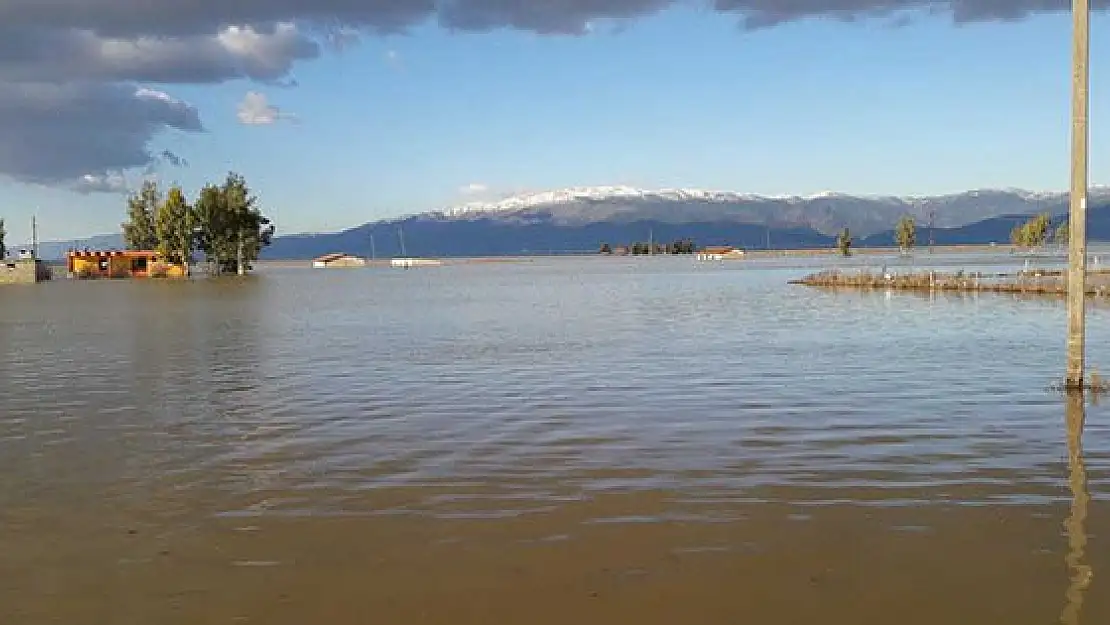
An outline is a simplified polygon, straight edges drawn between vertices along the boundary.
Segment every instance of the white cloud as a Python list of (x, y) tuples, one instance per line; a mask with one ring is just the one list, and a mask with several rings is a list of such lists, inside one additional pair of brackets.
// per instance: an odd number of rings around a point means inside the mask
[(81, 177), (71, 185), (71, 189), (79, 193), (85, 194), (92, 193), (126, 193), (129, 189), (128, 181), (121, 172), (110, 172), (102, 175), (88, 174)]
[(459, 189), (459, 192), (464, 195), (477, 195), (485, 193), (489, 191), (489, 187), (485, 184), (481, 183), (471, 183)]
[(267, 97), (261, 93), (250, 90), (238, 105), (237, 116), (239, 122), (245, 125), (272, 125), (283, 119), (291, 119), (292, 116), (283, 112), (277, 107), (269, 103)]

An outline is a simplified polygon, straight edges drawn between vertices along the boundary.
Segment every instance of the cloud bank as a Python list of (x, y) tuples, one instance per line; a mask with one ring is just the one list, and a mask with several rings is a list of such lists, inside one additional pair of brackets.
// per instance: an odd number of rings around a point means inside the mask
[[(175, 85), (215, 84), (240, 78), (271, 85), (288, 81), (295, 64), (320, 57), (327, 49), (352, 45), (360, 37), (403, 32), (416, 25), (433, 22), (448, 30), (474, 32), (513, 29), (548, 35), (585, 35), (600, 21), (629, 21), (677, 6), (705, 8), (730, 16), (747, 29), (767, 28), (804, 19), (867, 20), (946, 14), (955, 22), (1022, 19), (1034, 13), (1068, 11), (1069, 0), (51, 0), (0, 0), (0, 175), (21, 181), (96, 191), (119, 191), (123, 172), (164, 164), (183, 165), (177, 156), (151, 147), (163, 132), (197, 133), (206, 131), (197, 108), (170, 95)], [(238, 118), (245, 123), (272, 123), (282, 115), (263, 98), (243, 102)], [(1092, 7), (1105, 10), (1110, 0), (1092, 0)]]

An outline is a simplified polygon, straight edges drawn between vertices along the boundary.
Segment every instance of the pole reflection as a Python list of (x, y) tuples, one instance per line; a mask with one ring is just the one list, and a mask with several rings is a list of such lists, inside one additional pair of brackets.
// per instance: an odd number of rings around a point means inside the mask
[(1063, 523), (1069, 546), (1065, 561), (1068, 569), (1070, 581), (1065, 595), (1066, 601), (1060, 621), (1066, 625), (1079, 625), (1084, 595), (1090, 584), (1093, 573), (1091, 566), (1084, 563), (1087, 536), (1085, 525), (1090, 497), (1088, 490), (1087, 475), (1083, 457), (1082, 440), (1085, 418), (1084, 392), (1068, 392), (1066, 399), (1066, 422), (1069, 472), (1068, 479), (1071, 501), (1069, 515)]

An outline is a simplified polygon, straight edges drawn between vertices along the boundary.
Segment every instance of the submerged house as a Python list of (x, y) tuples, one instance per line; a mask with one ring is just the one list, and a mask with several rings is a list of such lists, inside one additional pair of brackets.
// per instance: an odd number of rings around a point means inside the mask
[(701, 261), (718, 261), (735, 258), (742, 258), (744, 255), (744, 251), (730, 246), (708, 246), (697, 253), (696, 258)]
[(93, 278), (115, 278), (184, 277), (188, 275), (188, 269), (184, 263), (172, 261), (164, 258), (156, 251), (142, 250), (83, 250), (67, 252), (67, 274), (72, 278), (88, 279)]
[(366, 259), (342, 253), (334, 253), (319, 257), (313, 260), (313, 268), (343, 267), (362, 267), (367, 265)]

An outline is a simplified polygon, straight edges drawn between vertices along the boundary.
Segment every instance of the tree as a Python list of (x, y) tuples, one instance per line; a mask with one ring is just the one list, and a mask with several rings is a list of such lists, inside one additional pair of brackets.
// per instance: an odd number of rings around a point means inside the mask
[(155, 214), (161, 199), (161, 195), (156, 183), (148, 180), (143, 185), (140, 191), (128, 198), (128, 222), (122, 225), (126, 247), (131, 250), (151, 250), (156, 248), (158, 244), (158, 239), (155, 226)]
[(1044, 245), (1046, 240), (1050, 223), (1050, 215), (1047, 213), (1043, 213), (1014, 228), (1011, 233), (1011, 241), (1015, 246), (1024, 247), (1038, 247)]
[(1055, 228), (1054, 237), (1057, 244), (1067, 244), (1069, 241), (1070, 230), (1069, 229), (1069, 222), (1065, 220)]
[(896, 225), (895, 234), (895, 241), (899, 248), (903, 251), (911, 249), (915, 246), (916, 240), (916, 225), (913, 216), (906, 215), (901, 218)]
[(838, 234), (836, 241), (836, 247), (843, 256), (850, 256), (851, 253), (852, 239), (849, 228), (844, 228), (840, 234)]
[(194, 246), (194, 236), (193, 231), (195, 223), (193, 209), (188, 203), (184, 193), (179, 186), (173, 186), (169, 190), (164, 201), (159, 204), (156, 214), (155, 223), (156, 236), (158, 241), (157, 248), (160, 256), (173, 262), (180, 262), (188, 269)]
[(257, 198), (251, 195), (245, 180), (241, 175), (231, 172), (222, 186), (207, 185), (201, 192), (195, 205), (197, 246), (215, 266), (217, 273), (232, 272), (244, 274), (258, 257), (263, 247), (271, 243), (274, 231), (271, 220), (264, 216), (257, 207)]
[(6, 246), (5, 242), (6, 234), (5, 222), (3, 218), (0, 218), (0, 260), (6, 258), (7, 253)]

